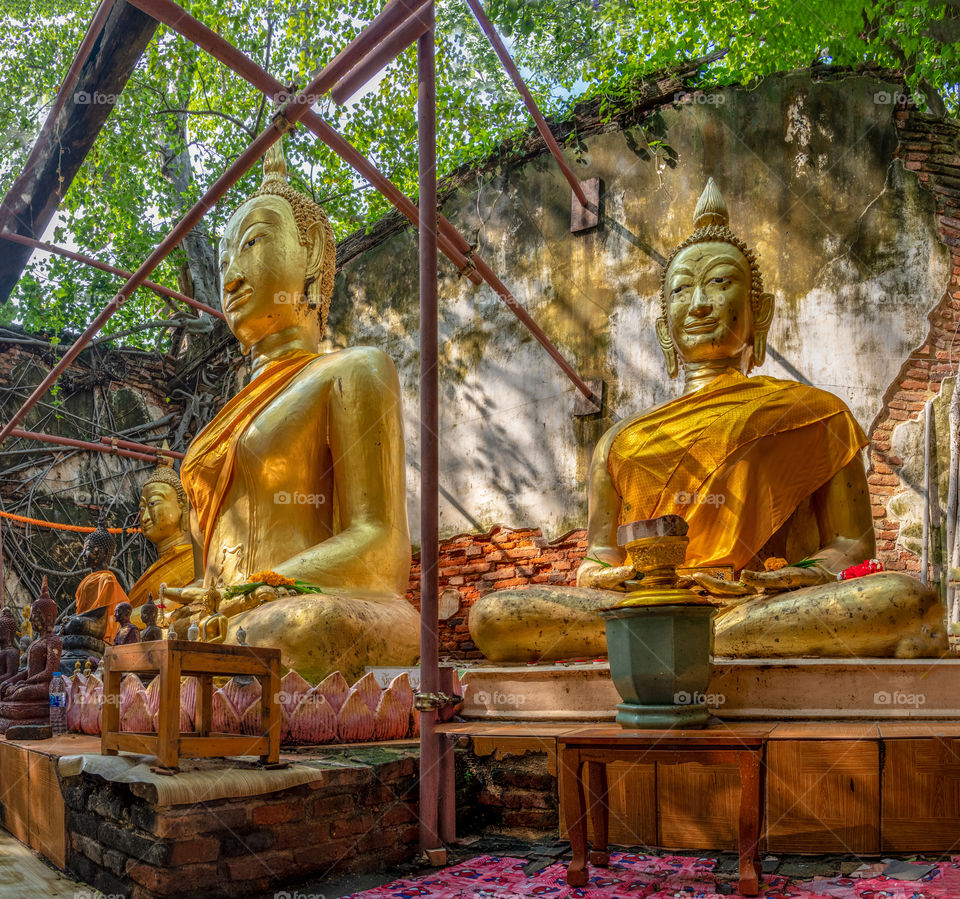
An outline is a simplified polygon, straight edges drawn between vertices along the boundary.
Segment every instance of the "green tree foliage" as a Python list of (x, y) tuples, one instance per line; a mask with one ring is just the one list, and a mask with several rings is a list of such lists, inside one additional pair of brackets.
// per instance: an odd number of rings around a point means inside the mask
[[(536, 98), (548, 115), (563, 117), (580, 101), (601, 95), (608, 116), (633, 101), (642, 77), (721, 50), (724, 55), (700, 70), (700, 86), (749, 83), (773, 72), (820, 63), (847, 66), (870, 64), (898, 69), (934, 112), (957, 115), (960, 51), (960, 0), (729, 0), (722, 4), (679, 0), (488, 0), (487, 11), (509, 43)], [(55, 239), (134, 271), (180, 215), (266, 125), (272, 109), (247, 83), (169, 30), (159, 30), (62, 204)], [(20, 169), (96, 6), (93, 0), (0, 0), (4, 26), (0, 31), (0, 190), (6, 191)], [(525, 110), (463, 0), (438, 0), (438, 167), (441, 174), (488, 156), (531, 125)], [(381, 9), (382, 0), (314, 0), (181, 0), (186, 9), (268, 69), (281, 82), (302, 86)], [(325, 97), (319, 111), (408, 195), (416, 195), (415, 54), (411, 47), (368, 90), (341, 108)], [(117, 288), (117, 280), (57, 258), (32, 261), (0, 318), (54, 334), (80, 330)], [(295, 184), (326, 205), (339, 238), (378, 219), (390, 206), (310, 133), (299, 132), (286, 144)], [(118, 333), (171, 312), (161, 299), (142, 289), (109, 324), (105, 333)], [(206, 219), (203, 226), (213, 242), (232, 209), (257, 186), (258, 173), (250, 173)], [(192, 178), (176, 185), (163, 164), (187, 148)], [(185, 259), (179, 250), (155, 272), (154, 279), (173, 287)], [(134, 331), (125, 341), (150, 346), (156, 334)]]

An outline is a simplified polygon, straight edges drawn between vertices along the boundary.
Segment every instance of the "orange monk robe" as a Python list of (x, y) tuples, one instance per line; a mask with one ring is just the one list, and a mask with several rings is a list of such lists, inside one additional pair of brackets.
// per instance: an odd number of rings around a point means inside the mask
[(95, 571), (85, 577), (78, 586), (76, 593), (76, 613), (80, 614), (106, 606), (107, 625), (104, 640), (111, 645), (120, 626), (114, 619), (114, 610), (119, 603), (128, 601), (128, 597), (111, 571)]
[[(159, 584), (164, 583), (171, 588), (180, 588), (191, 584), (194, 580), (193, 547), (191, 543), (183, 543), (172, 547), (153, 563), (136, 582), (130, 591), (129, 600), (133, 607), (137, 608), (145, 604), (151, 592), (156, 602), (159, 598)], [(180, 603), (164, 599), (169, 611), (179, 607)]]
[(869, 441), (843, 402), (832, 394), (807, 385), (761, 376), (749, 378), (731, 369), (697, 391), (660, 406), (630, 422), (613, 439), (608, 458), (608, 470), (621, 499), (620, 523), (672, 514), (682, 515), (690, 527), (686, 564), (692, 566), (729, 565), (740, 571), (806, 499), (848, 464)]
[(219, 514), (232, 482), (238, 444), (248, 426), (267, 405), (285, 390), (294, 379), (318, 354), (296, 350), (271, 363), (248, 385), (232, 398), (209, 424), (205, 426), (192, 442), (180, 470), (181, 482), (191, 504), (197, 515), (204, 542), (204, 568), (209, 555), (210, 543)]

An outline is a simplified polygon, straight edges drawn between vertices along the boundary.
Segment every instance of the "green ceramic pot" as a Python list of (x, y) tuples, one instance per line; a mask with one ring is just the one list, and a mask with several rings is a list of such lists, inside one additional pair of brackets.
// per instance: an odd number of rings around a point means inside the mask
[(710, 716), (706, 703), (706, 694), (712, 674), (713, 622), (716, 612), (712, 605), (656, 605), (615, 608), (601, 611), (606, 623), (607, 646), (612, 679), (623, 701), (617, 708), (617, 721), (625, 728), (642, 728), (651, 729), (704, 727)]

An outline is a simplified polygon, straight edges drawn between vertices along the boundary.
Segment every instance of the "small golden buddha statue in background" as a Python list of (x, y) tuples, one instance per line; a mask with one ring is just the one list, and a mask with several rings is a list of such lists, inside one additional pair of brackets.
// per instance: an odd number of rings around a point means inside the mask
[[(752, 366), (762, 364), (774, 308), (773, 295), (765, 293), (755, 256), (728, 227), (727, 207), (711, 178), (696, 207), (693, 233), (674, 250), (664, 271), (656, 330), (671, 378), (683, 373), (684, 395), (613, 426), (598, 442), (589, 473), (588, 552), (576, 575), (578, 587), (496, 592), (480, 599), (471, 610), (469, 625), (474, 642), (489, 660), (524, 661), (585, 657), (605, 653), (604, 624), (594, 610), (616, 603), (615, 591), (636, 576), (616, 538), (619, 524), (676, 513), (690, 525), (686, 566), (700, 569), (691, 579), (722, 604), (716, 622), (715, 654), (736, 657), (936, 657), (947, 651), (943, 608), (936, 593), (904, 573), (879, 573), (839, 583), (837, 573), (876, 554), (873, 521), (861, 450), (869, 441), (843, 402), (831, 394), (804, 384), (748, 374)], [(812, 567), (789, 566), (766, 572), (764, 561), (772, 556), (795, 562), (818, 559)]]
[(30, 619), (36, 636), (27, 651), (26, 667), (4, 681), (0, 688), (0, 732), (5, 733), (11, 725), (49, 724), (49, 686), (53, 676), (60, 667), (62, 643), (60, 637), (53, 633), (58, 610), (57, 605), (49, 595), (47, 580), (44, 576), (40, 597), (31, 604)]
[(150, 594), (158, 594), (160, 583), (165, 583), (172, 587), (181, 587), (192, 583), (195, 578), (193, 547), (190, 537), (189, 503), (180, 480), (173, 468), (172, 461), (161, 454), (158, 466), (143, 485), (139, 507), (141, 529), (144, 537), (155, 546), (158, 558), (135, 583), (130, 592), (130, 601), (135, 609), (143, 605)]
[(411, 556), (406, 510), (404, 448), (399, 378), (391, 359), (379, 349), (358, 346), (321, 355), (319, 349), (333, 288), (336, 255), (333, 234), (322, 208), (288, 185), (279, 143), (265, 158), (263, 185), (231, 216), (220, 244), (223, 307), (229, 328), (252, 358), (253, 378), (194, 439), (179, 472), (192, 508), (192, 532), (202, 575), (191, 587), (167, 590), (167, 594), (191, 605), (173, 612), (178, 628), (199, 611), (207, 585), (242, 585), (256, 572), (270, 571), (320, 587), (323, 592), (275, 598), (247, 595), (223, 599), (219, 610), (229, 618), (228, 642), (242, 625), (250, 645), (279, 647), (283, 664), (313, 681), (338, 669), (349, 679), (361, 676), (367, 665), (412, 665), (419, 657), (419, 615), (405, 599)]
[(209, 643), (222, 643), (226, 640), (228, 620), (226, 616), (219, 611), (220, 593), (215, 587), (210, 587), (204, 592), (203, 605), (207, 615), (199, 620), (200, 640)]
[(128, 601), (127, 595), (109, 566), (116, 551), (116, 538), (108, 531), (101, 511), (97, 527), (84, 539), (80, 562), (93, 570), (79, 584), (76, 591), (76, 615), (80, 616), (97, 609), (106, 608), (106, 629), (103, 638), (107, 644), (111, 644), (115, 638), (118, 626), (114, 614), (117, 604)]

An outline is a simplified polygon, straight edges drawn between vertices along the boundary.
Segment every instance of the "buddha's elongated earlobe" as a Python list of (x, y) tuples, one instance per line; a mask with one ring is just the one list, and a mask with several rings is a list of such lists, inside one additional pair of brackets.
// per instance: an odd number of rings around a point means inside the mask
[(754, 315), (753, 364), (757, 366), (762, 365), (765, 359), (767, 336), (772, 320), (774, 309), (774, 298), (772, 293), (763, 293), (760, 297), (759, 303)]
[(667, 319), (663, 316), (658, 316), (656, 320), (656, 332), (659, 343), (665, 359), (669, 378), (673, 379), (677, 377), (679, 371), (678, 358), (675, 346), (670, 335)]

